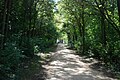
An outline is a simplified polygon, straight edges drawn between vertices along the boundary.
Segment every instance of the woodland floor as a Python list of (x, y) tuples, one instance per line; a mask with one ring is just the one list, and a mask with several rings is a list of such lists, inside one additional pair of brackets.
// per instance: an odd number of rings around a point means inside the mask
[(52, 60), (48, 63), (50, 64), (44, 65), (44, 67), (46, 70), (47, 76), (46, 80), (118, 80), (114, 78), (112, 78), (113, 76), (111, 73), (107, 72), (107, 71), (102, 64), (98, 61), (92, 58), (87, 58), (83, 56), (79, 56), (75, 54), (75, 51), (68, 49), (63, 45), (65, 44), (58, 44), (57, 50), (54, 52), (50, 54), (52, 54), (51, 59)]

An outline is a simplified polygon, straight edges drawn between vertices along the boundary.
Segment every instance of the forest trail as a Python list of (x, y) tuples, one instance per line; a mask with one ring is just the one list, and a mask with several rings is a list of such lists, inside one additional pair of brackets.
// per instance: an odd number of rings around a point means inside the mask
[[(118, 80), (116, 79), (115, 79), (108, 77), (108, 74), (110, 76), (107, 72), (107, 75), (102, 71), (104, 70), (98, 70), (101, 69), (99, 65), (97, 68), (97, 69), (93, 69), (95, 63), (99, 63), (97, 61), (91, 58), (91, 59), (86, 58), (82, 57), (79, 56), (74, 54), (75, 52), (75, 51), (67, 49), (64, 45), (65, 44), (58, 44), (58, 46), (56, 52), (52, 54), (52, 58), (51, 61), (48, 65), (45, 65), (47, 75), (48, 75), (46, 80)], [(99, 67), (99, 69), (98, 68)]]

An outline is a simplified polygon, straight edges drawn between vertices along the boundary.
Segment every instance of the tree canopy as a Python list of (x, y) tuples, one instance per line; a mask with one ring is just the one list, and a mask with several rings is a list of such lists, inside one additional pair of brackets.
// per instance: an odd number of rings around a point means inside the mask
[(65, 23), (63, 23), (62, 31), (66, 32), (68, 40), (68, 45), (77, 50), (78, 52), (78, 54), (83, 54), (94, 57), (101, 60), (108, 66), (114, 70), (119, 70), (120, 62), (119, 64), (120, 56), (120, 23), (119, 18), (120, 18), (119, 14), (120, 10), (119, 12), (120, 5), (119, 0), (118, 1), (114, 0), (62, 0), (58, 2), (58, 11), (61, 16), (61, 20)]
[(64, 39), (67, 44), (72, 48), (76, 50), (80, 55), (87, 55), (91, 57), (94, 57), (102, 61), (110, 68), (114, 71), (120, 71), (120, 38), (120, 1), (118, 0), (58, 0), (58, 2), (57, 3), (52, 0), (0, 0), (0, 54), (0, 80), (18, 80), (19, 68), (24, 60), (24, 59), (29, 58), (33, 58), (34, 55), (39, 52), (44, 52), (52, 46), (56, 44), (56, 40), (59, 39)]

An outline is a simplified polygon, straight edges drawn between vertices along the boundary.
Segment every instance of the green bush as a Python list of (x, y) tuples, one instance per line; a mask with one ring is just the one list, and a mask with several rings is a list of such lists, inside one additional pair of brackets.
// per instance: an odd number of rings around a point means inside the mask
[(3, 50), (1, 50), (0, 59), (1, 63), (0, 61), (0, 80), (6, 80), (12, 78), (10, 79), (14, 78), (16, 71), (18, 68), (20, 62), (20, 58), (22, 57), (21, 51), (20, 50), (16, 44), (17, 43), (6, 43), (5, 49)]

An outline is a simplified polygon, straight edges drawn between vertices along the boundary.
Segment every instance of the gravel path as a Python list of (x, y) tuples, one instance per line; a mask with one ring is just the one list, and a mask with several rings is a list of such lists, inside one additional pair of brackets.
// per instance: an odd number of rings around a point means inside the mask
[[(46, 80), (116, 80), (118, 79), (114, 79), (107, 76), (109, 75), (107, 75), (103, 72), (99, 70), (96, 70), (91, 68), (93, 64), (97, 63), (97, 61), (91, 58), (90, 59), (86, 58), (86, 59), (77, 55), (73, 54), (76, 53), (72, 50), (66, 49), (63, 44), (59, 44), (57, 49), (55, 53), (52, 53), (52, 61), (47, 65), (45, 65), (45, 67), (47, 70), (47, 72), (48, 76)], [(99, 67), (101, 66), (97, 66)], [(98, 68), (100, 69), (102, 68)]]

